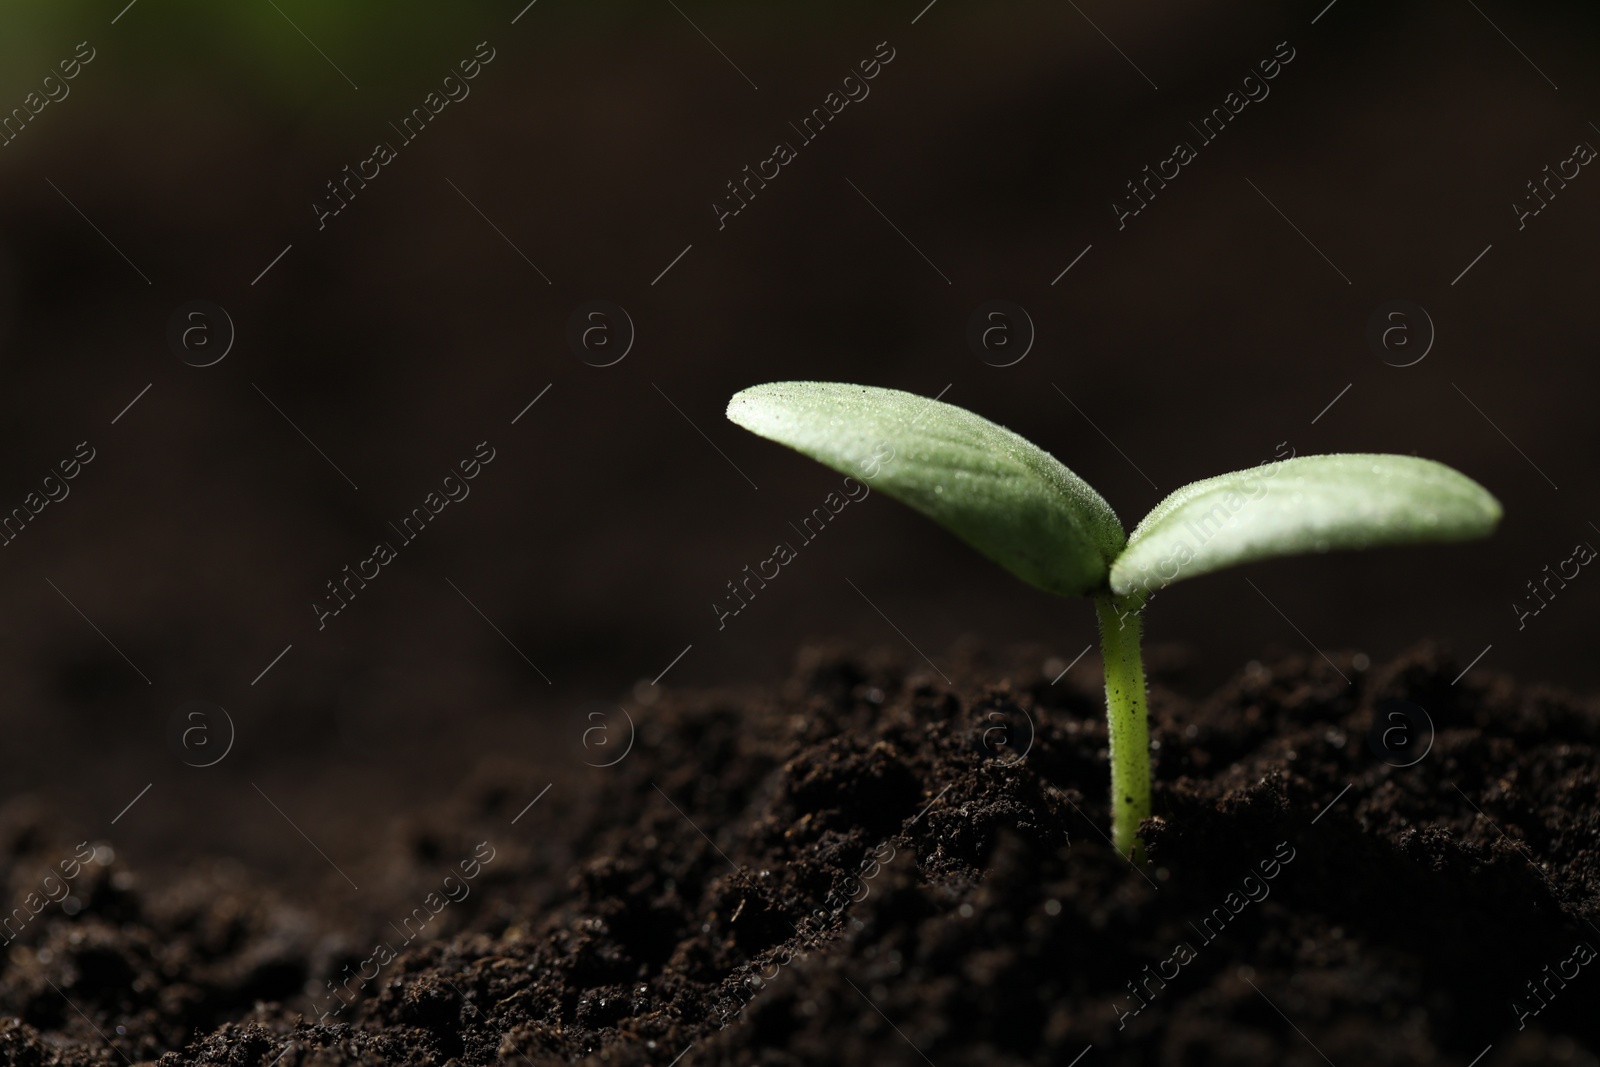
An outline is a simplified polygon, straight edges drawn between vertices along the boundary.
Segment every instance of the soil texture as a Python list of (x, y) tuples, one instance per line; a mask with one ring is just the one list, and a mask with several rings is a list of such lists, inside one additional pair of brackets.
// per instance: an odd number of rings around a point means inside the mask
[(24, 799), (0, 810), (0, 853), (13, 912), (0, 987), (0, 1063), (24, 1066), (133, 1063), (302, 1066), (339, 1064), (884, 1065), (1439, 1065), (1594, 1064), (1600, 1044), (1596, 911), (1600, 711), (1592, 701), (1474, 671), (1433, 645), (1372, 668), (1360, 656), (1291, 656), (1251, 664), (1203, 702), (1177, 696), (1157, 654), (1150, 665), (1157, 817), (1144, 825), (1150, 862), (1139, 869), (1108, 847), (1106, 732), (1093, 656), (1068, 671), (1040, 653), (962, 647), (941, 661), (953, 680), (889, 653), (817, 645), (801, 654), (793, 678), (771, 691), (669, 692), (638, 718), (634, 747), (611, 768), (581, 768), (526, 809), (528, 769), (502, 754), (461, 785), (455, 804), (395, 836), (392, 875), (353, 905), (255, 888), (241, 865), (222, 863), (152, 887), (105, 845), (83, 845)]

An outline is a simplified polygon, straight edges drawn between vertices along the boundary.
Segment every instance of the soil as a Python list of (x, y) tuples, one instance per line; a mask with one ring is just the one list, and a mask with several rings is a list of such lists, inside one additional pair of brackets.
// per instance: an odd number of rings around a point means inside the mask
[[(75, 837), (25, 800), (0, 810), (7, 900), (38, 892), (49, 866), (72, 872), (70, 907), (48, 903), (9, 947), (1, 982), (0, 1063), (333, 1064), (885, 1065), (1593, 1064), (1600, 1049), (1599, 976), (1575, 945), (1600, 946), (1596, 909), (1600, 710), (1592, 702), (1474, 670), (1432, 645), (1378, 668), (1351, 654), (1254, 661), (1208, 699), (1192, 702), (1169, 689), (1182, 662), (1151, 654), (1157, 817), (1145, 825), (1150, 863), (1141, 871), (1108, 847), (1106, 735), (1092, 656), (1068, 671), (1029, 649), (996, 654), (968, 644), (940, 661), (955, 687), (915, 659), (820, 645), (801, 654), (794, 677), (774, 691), (668, 692), (639, 719), (634, 748), (612, 768), (580, 768), (525, 809), (525, 768), (502, 756), (461, 785), (455, 807), (414, 823), (393, 847), (392, 876), (364, 895), (385, 903), (362, 914), (328, 896), (256, 889), (237, 862), (202, 869), (151, 888), (105, 847), (73, 872)], [(1393, 738), (1386, 759), (1368, 741), (1394, 699), (1425, 708), (1437, 735)], [(408, 948), (398, 925), (412, 912), (432, 921)]]

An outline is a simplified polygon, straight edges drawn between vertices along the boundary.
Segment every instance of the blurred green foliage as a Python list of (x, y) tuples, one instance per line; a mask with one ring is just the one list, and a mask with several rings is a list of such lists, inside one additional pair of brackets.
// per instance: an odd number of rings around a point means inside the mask
[[(458, 0), (446, 5), (415, 0), (347, 0), (338, 4), (311, 0), (133, 0), (57, 1), (5, 5), (0, 13), (0, 100), (24, 95), (81, 41), (88, 40), (98, 52), (94, 74), (127, 85), (147, 84), (226, 97), (270, 110), (299, 107), (308, 96), (349, 87), (334, 66), (364, 91), (414, 91), (418, 78), (431, 81), (434, 68), (452, 63), (482, 39), (498, 46), (526, 39), (542, 46), (570, 47), (582, 39), (651, 36), (670, 26), (673, 33), (692, 32), (667, 0), (626, 0), (601, 4), (570, 0), (538, 0), (513, 27), (512, 19), (527, 6), (527, 0)], [(698, 21), (710, 16), (726, 34), (773, 27), (775, 19), (811, 19), (818, 9), (798, 6), (752, 8), (716, 1), (678, 5)]]

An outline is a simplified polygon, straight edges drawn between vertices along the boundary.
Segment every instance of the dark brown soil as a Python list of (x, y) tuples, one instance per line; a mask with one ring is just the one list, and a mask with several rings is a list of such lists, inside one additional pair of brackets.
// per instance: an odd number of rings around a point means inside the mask
[[(668, 694), (642, 717), (634, 750), (613, 768), (576, 772), (525, 813), (517, 764), (501, 760), (462, 786), (459, 807), (413, 828), (383, 889), (397, 921), (417, 906), (440, 914), (409, 949), (399, 930), (317, 900), (283, 901), (251, 888), (238, 865), (200, 871), (169, 888), (149, 889), (104, 851), (72, 881), (74, 916), (52, 903), (20, 931), (0, 980), (0, 1063), (333, 1064), (889, 1065), (1308, 1064), (1595, 1064), (1600, 969), (1574, 960), (1575, 945), (1600, 946), (1596, 909), (1600, 714), (1592, 703), (1476, 672), (1454, 685), (1461, 663), (1425, 646), (1387, 667), (1362, 670), (1357, 657), (1296, 657), (1249, 666), (1212, 698), (1194, 705), (1153, 685), (1158, 819), (1146, 825), (1151, 861), (1141, 873), (1107, 846), (1105, 728), (1090, 659), (1052, 685), (1063, 664), (967, 649), (943, 664), (955, 679), (1010, 679), (949, 687), (888, 655), (813, 648), (776, 693)], [(76, 839), (18, 801), (0, 819), (8, 900), (23, 900)], [(1430, 751), (1412, 767), (1392, 767), (1367, 744), (1376, 706), (1393, 698), (1422, 706), (1438, 729)], [(423, 899), (464, 869), (476, 874), (459, 904)], [(378, 943), (405, 949), (384, 966)], [(349, 1007), (329, 989), (344, 980)]]

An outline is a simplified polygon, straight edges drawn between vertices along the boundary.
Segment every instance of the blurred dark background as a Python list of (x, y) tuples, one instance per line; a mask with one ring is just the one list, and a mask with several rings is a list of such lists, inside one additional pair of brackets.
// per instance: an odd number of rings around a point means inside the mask
[[(723, 420), (725, 400), (744, 385), (793, 377), (853, 381), (939, 394), (1033, 438), (1098, 487), (1128, 525), (1182, 483), (1296, 450), (1409, 452), (1446, 461), (1490, 487), (1507, 511), (1489, 543), (1278, 562), (1186, 583), (1161, 596), (1149, 628), (1176, 685), (1199, 694), (1268, 649), (1358, 649), (1376, 661), (1432, 637), (1477, 667), (1592, 692), (1600, 673), (1589, 646), (1598, 579), (1582, 574), (1520, 632), (1511, 602), (1596, 530), (1593, 298), (1600, 178), (1584, 168), (1520, 229), (1512, 206), (1581, 142), (1598, 143), (1593, 5), (1360, 2), (1176, 6), (1049, 3), (733, 4), (696, 1), (420, 3), (98, 1), (9, 7), (0, 17), (0, 108), (20, 107), (85, 41), (94, 58), (0, 152), (0, 510), (19, 506), (85, 440), (97, 456), (0, 554), (5, 787), (156, 871), (215, 854), (242, 857), (260, 878), (336, 878), (282, 817), (288, 816), (360, 882), (388, 823), (443, 804), (490, 760), (518, 760), (530, 799), (560, 768), (581, 765), (588, 711), (624, 706), (643, 722), (656, 686), (760, 685), (782, 679), (801, 641), (832, 636), (940, 658), (961, 637), (1040, 644), (1063, 666), (1094, 639), (1092, 611), (1027, 588), (917, 516), (880, 496), (848, 509), (721, 632), (711, 605), (838, 482), (836, 476)], [(968, 317), (994, 298), (1026, 308), (1037, 337), (1020, 363), (968, 346)], [(207, 770), (174, 738), (174, 717), (193, 699), (225, 707), (238, 733), (229, 756)], [(390, 530), (485, 440), (496, 457), (411, 545)], [(628, 326), (606, 319), (614, 346), (583, 360), (567, 339), (574, 310), (595, 299), (623, 307), (637, 336), (623, 360), (605, 368)], [(792, 129), (883, 43), (894, 57), (812, 144)], [(400, 554), (322, 631), (311, 604), (383, 539)], [(1184, 139), (1199, 156), (1120, 230), (1112, 202)], [(799, 156), (720, 230), (712, 203), (784, 140)], [(466, 59), (493, 51), (475, 79), (408, 144), (393, 129)], [(1266, 59), (1294, 56), (1211, 144), (1192, 129)], [(397, 155), (320, 230), (311, 205), (383, 140)], [(229, 327), (212, 315), (187, 350), (168, 341), (174, 312), (195, 299), (223, 307), (237, 336), (217, 363)], [(1425, 308), (1402, 321), (1411, 348), (1373, 349), (1368, 320), (1396, 299)]]

